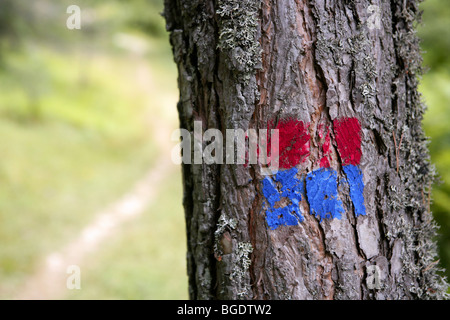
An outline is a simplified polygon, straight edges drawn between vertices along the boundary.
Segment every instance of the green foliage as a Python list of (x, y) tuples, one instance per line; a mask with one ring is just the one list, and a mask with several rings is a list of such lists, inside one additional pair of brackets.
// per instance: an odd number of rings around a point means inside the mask
[(450, 66), (450, 57), (448, 53), (450, 52), (450, 5), (448, 1), (430, 0), (426, 0), (421, 6), (423, 13), (422, 19), (423, 23), (419, 30), (419, 34), (422, 40), (422, 47), (424, 51), (424, 61), (426, 66), (430, 67), (432, 71), (441, 68)]
[(424, 76), (421, 85), (421, 90), (424, 95), (427, 104), (429, 108), (425, 115), (423, 123), (427, 135), (431, 137), (431, 141), (429, 146), (432, 161), (436, 167), (438, 173), (440, 177), (440, 181), (437, 185), (433, 186), (432, 211), (440, 227), (438, 240), (442, 264), (447, 270), (447, 275), (450, 276), (450, 175), (450, 131), (448, 126), (449, 122), (450, 106), (450, 73), (443, 71), (434, 71)]
[(123, 3), (123, 7), (126, 8), (126, 24), (133, 28), (140, 30), (148, 35), (157, 37), (161, 37), (166, 35), (165, 27), (163, 23), (161, 23), (161, 14), (163, 10), (163, 0), (119, 0), (120, 3)]
[(13, 12), (17, 12), (17, 7), (16, 9), (17, 4), (14, 2), (10, 0), (0, 0), (0, 36), (5, 37), (5, 36), (9, 36), (15, 34), (14, 25)]
[(430, 70), (422, 78), (420, 90), (428, 107), (423, 123), (426, 133), (431, 139), (429, 147), (432, 161), (435, 165), (441, 181), (433, 187), (433, 195), (430, 200), (433, 213), (440, 227), (438, 241), (441, 263), (446, 270), (446, 275), (450, 279), (450, 149), (450, 57), (448, 53), (450, 49), (450, 3), (446, 1), (427, 0), (420, 5), (423, 12), (423, 23), (419, 28), (419, 35), (422, 40), (424, 63)]

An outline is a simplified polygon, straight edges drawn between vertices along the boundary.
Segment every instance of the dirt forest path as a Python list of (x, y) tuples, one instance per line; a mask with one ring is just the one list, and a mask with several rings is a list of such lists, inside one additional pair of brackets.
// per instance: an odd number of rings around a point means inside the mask
[[(164, 121), (160, 121), (156, 116), (147, 120), (152, 129), (152, 139), (156, 140), (159, 151), (158, 156), (152, 168), (136, 183), (132, 189), (115, 202), (107, 206), (101, 211), (94, 214), (92, 222), (83, 228), (77, 237), (65, 246), (43, 258), (38, 269), (28, 279), (15, 298), (21, 300), (42, 300), (63, 299), (67, 290), (67, 280), (70, 276), (67, 268), (72, 265), (81, 266), (88, 256), (91, 257), (102, 248), (102, 244), (122, 227), (126, 222), (137, 218), (150, 205), (157, 200), (160, 185), (165, 177), (179, 168), (171, 162), (171, 147), (170, 138), (173, 127)], [(137, 64), (135, 81), (138, 86), (147, 91), (152, 85), (151, 71), (146, 61)]]

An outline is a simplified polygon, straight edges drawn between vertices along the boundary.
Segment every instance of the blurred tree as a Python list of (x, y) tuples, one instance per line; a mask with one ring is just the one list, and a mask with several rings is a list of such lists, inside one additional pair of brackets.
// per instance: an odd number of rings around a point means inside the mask
[(18, 37), (16, 27), (16, 23), (14, 20), (14, 15), (17, 11), (17, 3), (11, 0), (0, 0), (0, 67), (3, 67), (3, 57), (2, 53), (10, 46), (13, 41), (17, 40)]
[[(367, 0), (353, 1), (261, 1), (257, 0), (201, 1), (165, 0), (165, 16), (179, 76), (180, 100), (178, 106), (181, 127), (194, 132), (194, 121), (201, 121), (203, 129), (265, 129), (271, 126), (280, 128), (280, 142), (288, 142), (285, 150), (280, 143), (281, 155), (307, 151), (307, 161), (291, 163), (300, 172), (281, 185), (289, 170), (274, 178), (263, 177), (260, 165), (206, 164), (183, 164), (184, 200), (188, 240), (188, 271), (190, 279), (190, 296), (194, 299), (407, 299), (442, 298), (448, 285), (437, 273), (436, 250), (433, 240), (435, 229), (428, 202), (433, 176), (421, 123), (424, 110), (417, 88), (422, 61), (414, 26), (420, 15), (416, 1), (377, 2), (378, 6)], [(285, 124), (307, 124), (304, 134), (310, 141), (298, 150), (297, 141), (284, 141), (287, 131), (294, 130)], [(269, 219), (271, 195), (278, 199), (273, 210), (287, 208), (304, 214), (299, 224), (286, 221), (289, 211)], [(357, 161), (360, 148), (362, 152), (361, 170), (364, 177), (364, 201), (357, 197), (362, 187), (346, 165)], [(299, 189), (306, 189), (302, 196), (292, 196), (292, 182), (301, 175), (316, 180), (321, 171), (332, 175), (314, 182), (301, 182)], [(321, 209), (324, 215), (343, 214), (341, 219), (317, 218), (307, 212)], [(290, 196), (283, 200), (274, 185)], [(294, 131), (289, 138), (302, 136), (299, 131)], [(273, 221), (293, 225), (272, 226)], [(333, 182), (340, 194), (333, 194)], [(353, 144), (354, 157), (348, 157)]]
[(16, 12), (16, 5), (14, 1), (10, 0), (0, 0), (0, 33), (1, 37), (8, 36), (16, 33), (13, 27), (14, 23), (13, 14), (15, 10)]

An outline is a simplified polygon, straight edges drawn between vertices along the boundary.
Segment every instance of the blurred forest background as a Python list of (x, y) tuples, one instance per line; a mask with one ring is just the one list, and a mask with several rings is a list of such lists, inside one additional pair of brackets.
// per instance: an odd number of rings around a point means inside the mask
[[(178, 127), (176, 108), (178, 96), (175, 67), (163, 19), (160, 15), (163, 9), (162, 0), (54, 1), (46, 0), (25, 1), (0, 0), (0, 299), (30, 298), (75, 299), (187, 299), (186, 246), (180, 168), (170, 162), (170, 133)], [(428, 71), (421, 80), (421, 91), (429, 108), (423, 123), (427, 134), (431, 138), (430, 153), (442, 181), (433, 188), (432, 210), (441, 228), (438, 241), (442, 265), (450, 279), (450, 55), (450, 1), (427, 0), (421, 5), (424, 10), (423, 21), (418, 30), (424, 52), (424, 64)], [(81, 272), (81, 290), (66, 289), (67, 264), (79, 265)], [(66, 8), (73, 3), (81, 8), (81, 30), (68, 30)], [(164, 166), (158, 160), (162, 154), (170, 164)], [(142, 192), (140, 185), (151, 184)]]

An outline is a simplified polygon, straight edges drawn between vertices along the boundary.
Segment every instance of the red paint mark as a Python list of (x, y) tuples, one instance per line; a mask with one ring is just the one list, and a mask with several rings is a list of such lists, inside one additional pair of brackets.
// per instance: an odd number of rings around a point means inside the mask
[(324, 155), (326, 155), (330, 153), (330, 144), (331, 146), (330, 137), (330, 132), (327, 132), (327, 137), (326, 135), (325, 141), (322, 147)]
[(310, 153), (310, 137), (308, 133), (308, 125), (301, 121), (293, 119), (288, 119), (280, 121), (275, 129), (279, 130), (279, 168), (291, 168), (306, 160)]
[(338, 149), (344, 165), (358, 165), (360, 162), (362, 154), (361, 147), (361, 127), (358, 119), (354, 118), (342, 118), (334, 121), (334, 130), (336, 138)]
[[(329, 159), (329, 155), (331, 152), (330, 148), (331, 144), (330, 137), (330, 132), (328, 128), (327, 127), (326, 137), (325, 135), (325, 140), (322, 146), (322, 154), (323, 156), (320, 161), (320, 167), (323, 168), (327, 168), (331, 167)], [(324, 129), (323, 125), (319, 125), (319, 135), (320, 139), (323, 139), (324, 135)]]
[(324, 124), (319, 124), (318, 126), (318, 130), (319, 138), (322, 139), (323, 139), (324, 133), (324, 128), (325, 128)]
[(320, 167), (323, 168), (330, 168), (331, 166), (329, 161), (327, 157), (323, 157), (320, 161)]

